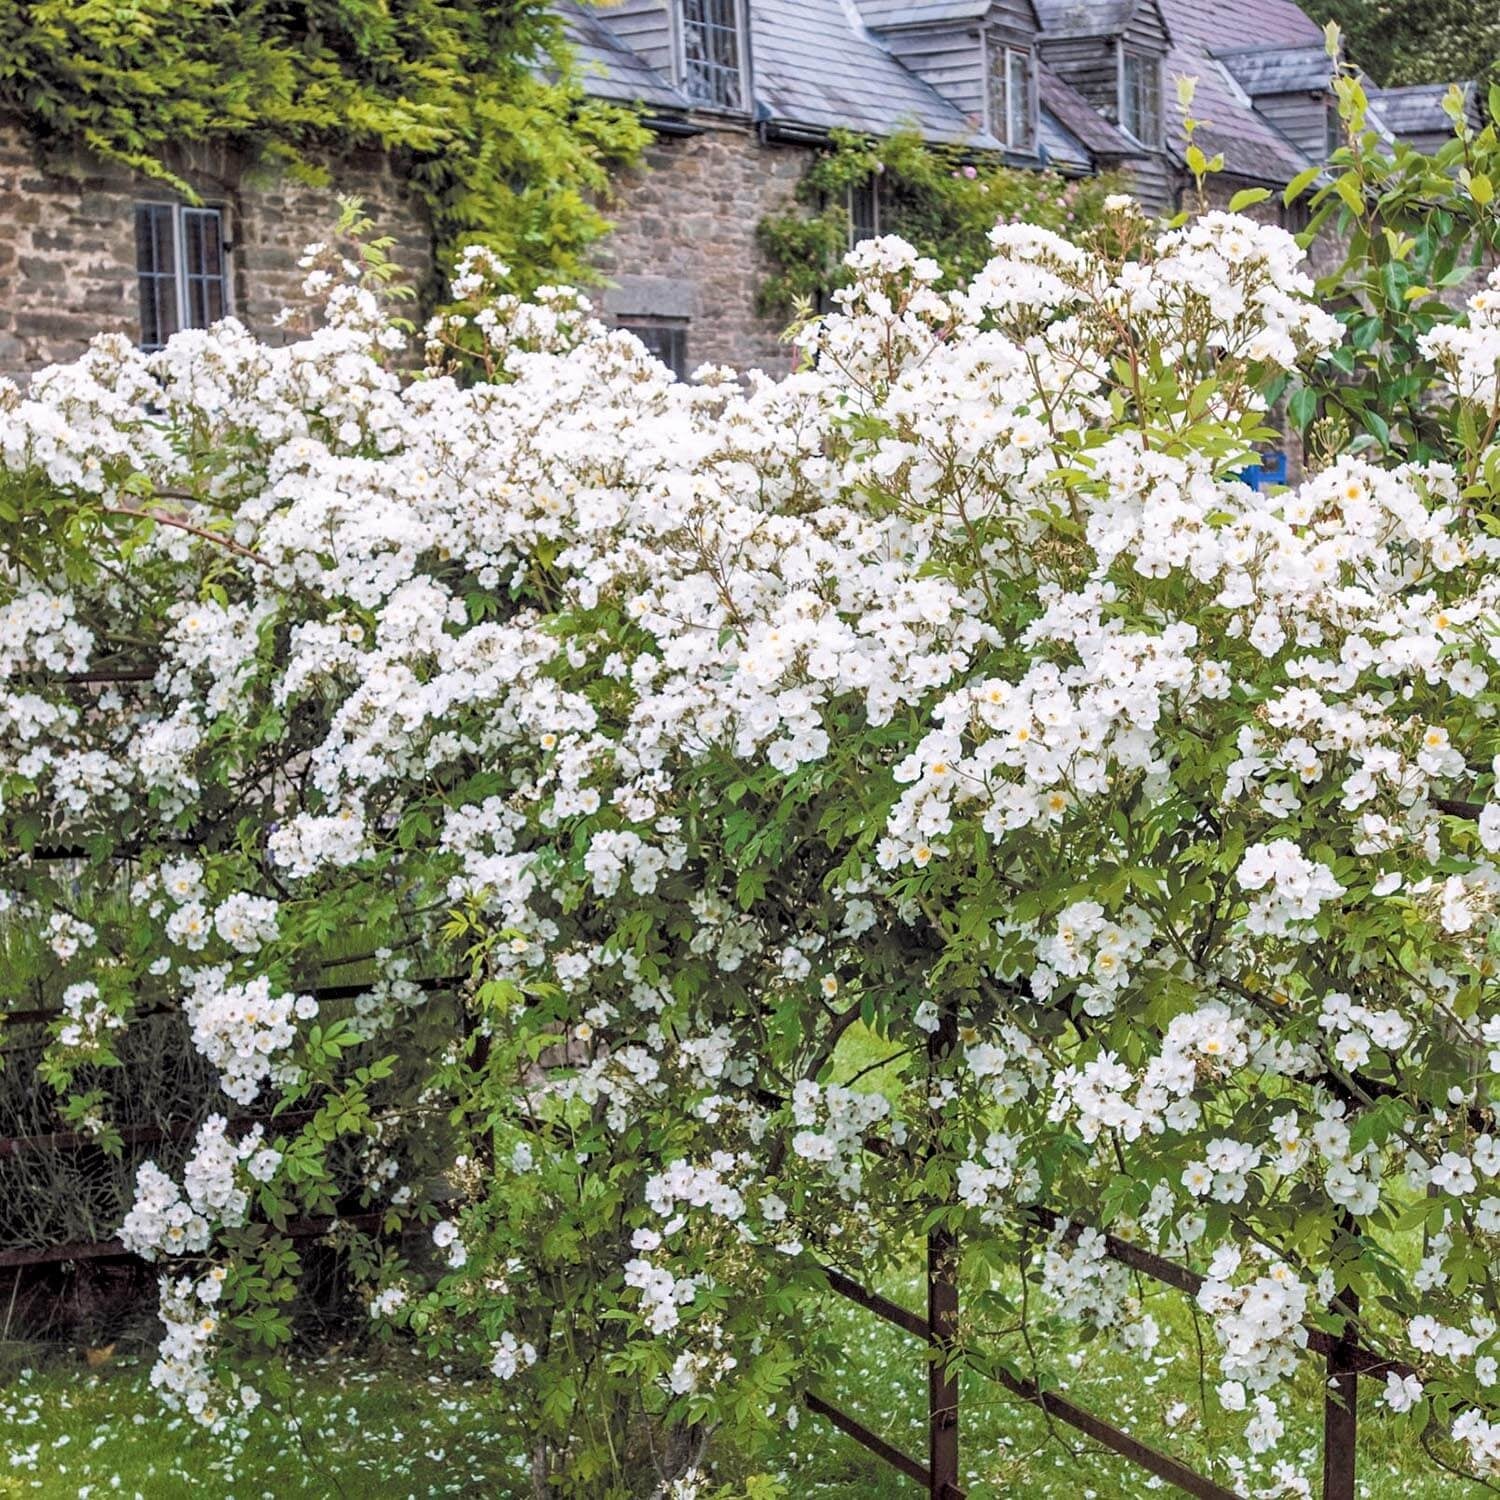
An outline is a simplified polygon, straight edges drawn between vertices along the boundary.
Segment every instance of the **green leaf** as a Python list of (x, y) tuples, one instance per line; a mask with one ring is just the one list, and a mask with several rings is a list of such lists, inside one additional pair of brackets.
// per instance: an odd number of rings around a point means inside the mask
[(1316, 392), (1309, 387), (1303, 386), (1295, 391), (1289, 399), (1287, 408), (1289, 421), (1297, 430), (1305, 432), (1315, 418), (1318, 402)]
[(1283, 202), (1289, 206), (1321, 175), (1324, 169), (1320, 166), (1312, 166), (1299, 173), (1290, 180), (1282, 194)]

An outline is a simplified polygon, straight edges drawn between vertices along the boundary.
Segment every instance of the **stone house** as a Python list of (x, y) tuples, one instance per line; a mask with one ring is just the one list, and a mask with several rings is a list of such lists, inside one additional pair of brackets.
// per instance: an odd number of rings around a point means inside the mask
[[(230, 311), (257, 332), (270, 333), (277, 312), (301, 300), (298, 259), (305, 244), (327, 236), (338, 212), (333, 194), (289, 179), (259, 181), (230, 154), (200, 149), (171, 164), (202, 198), (201, 207), (185, 204), (159, 183), (87, 157), (43, 165), (22, 123), (0, 117), (0, 373), (21, 373), (76, 356), (99, 330), (124, 331), (147, 346), (155, 346), (180, 327), (204, 326)], [(431, 274), (432, 248), (424, 204), (397, 179), (386, 159), (373, 153), (338, 162), (338, 192), (361, 197), (382, 230), (395, 236), (393, 256), (405, 275), (420, 280)]]
[[(647, 170), (628, 174), (612, 212), (617, 226), (600, 259), (611, 280), (603, 305), (616, 321), (634, 328), (680, 369), (707, 360), (776, 369), (788, 359), (773, 325), (755, 316), (756, 224), (788, 201), (809, 157), (837, 126), (879, 136), (906, 125), (930, 140), (1069, 175), (1121, 171), (1150, 210), (1173, 211), (1188, 185), (1174, 79), (1193, 76), (1199, 146), (1225, 159), (1213, 189), (1223, 199), (1244, 187), (1267, 186), (1278, 194), (1260, 211), (1280, 213), (1279, 189), (1326, 156), (1338, 127), (1322, 30), (1290, 0), (676, 0), (608, 0), (596, 9), (567, 8), (575, 44), (601, 96), (638, 103), (657, 134)], [(1424, 142), (1441, 140), (1452, 130), (1441, 111), (1442, 86), (1379, 91), (1372, 116), (1377, 127)], [(855, 236), (881, 228), (876, 179), (847, 204)]]
[[(1151, 210), (1172, 210), (1187, 185), (1172, 80), (1194, 76), (1200, 146), (1225, 158), (1215, 192), (1282, 185), (1326, 154), (1336, 122), (1321, 29), (1290, 0), (602, 0), (598, 7), (558, 0), (592, 94), (638, 107), (654, 136), (645, 162), (616, 181), (614, 231), (598, 251), (605, 314), (635, 331), (679, 372), (708, 361), (778, 370), (790, 360), (775, 324), (756, 314), (756, 293), (764, 272), (756, 226), (789, 203), (810, 161), (839, 127), (877, 137), (910, 127), (929, 140), (1024, 168), (1050, 168), (1070, 176), (1121, 171)], [(202, 196), (202, 207), (176, 202), (157, 185), (85, 160), (42, 170), (21, 125), (0, 119), (0, 371), (21, 371), (74, 355), (96, 330), (123, 329), (147, 345), (231, 311), (258, 333), (269, 333), (276, 309), (297, 301), (299, 247), (325, 233), (335, 213), (331, 196), (291, 183), (255, 183), (229, 157), (202, 151), (176, 165)], [(379, 157), (338, 163), (338, 190), (362, 196), (382, 231), (395, 235), (397, 264), (419, 281), (431, 273), (431, 235), (420, 204)], [(1428, 145), (1446, 135), (1441, 86), (1376, 91), (1372, 115), (1378, 127)], [(856, 238), (882, 229), (878, 178), (850, 192), (849, 215)]]

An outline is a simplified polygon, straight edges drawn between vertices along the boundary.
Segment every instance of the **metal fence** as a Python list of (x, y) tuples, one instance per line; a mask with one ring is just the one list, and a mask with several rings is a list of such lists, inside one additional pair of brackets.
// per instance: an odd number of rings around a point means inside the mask
[[(927, 1370), (927, 1458), (925, 1464), (876, 1433), (821, 1394), (807, 1391), (804, 1404), (888, 1465), (913, 1480), (933, 1500), (964, 1500), (959, 1461), (960, 1412), (956, 1350), (959, 1305), (957, 1236), (947, 1228), (930, 1231), (926, 1244), (927, 1315), (923, 1318), (829, 1266), (824, 1271), (830, 1290), (921, 1341)], [(1305, 1325), (1308, 1352), (1323, 1358), (1326, 1383), (1322, 1419), (1322, 1500), (1356, 1500), (1358, 1379), (1416, 1375), (1411, 1366), (1368, 1349), (1348, 1334), (1359, 1308), (1354, 1293), (1344, 1290), (1331, 1309), (1344, 1319), (1345, 1333), (1339, 1337), (1311, 1324)], [(1202, 1500), (1246, 1500), (1239, 1492), (1140, 1440), (1059, 1394), (1001, 1369), (982, 1372), (1016, 1396), (1105, 1447), (1137, 1467)], [(1190, 1268), (1105, 1233), (1105, 1255), (1141, 1275), (1195, 1298), (1205, 1278)], [(1038, 1228), (1075, 1238), (1089, 1226), (1037, 1204), (1026, 1211)], [(929, 1066), (935, 1066), (956, 1044), (956, 1022), (947, 1014), (928, 1043)]]
[[(931, 1500), (964, 1500), (959, 1459), (960, 1413), (957, 1348), (959, 1313), (959, 1236), (939, 1224), (926, 1239), (926, 1315), (915, 1313), (830, 1266), (822, 1267), (830, 1290), (922, 1342), (927, 1384), (927, 1461), (911, 1456), (816, 1391), (805, 1392), (805, 1406), (924, 1489)], [(1336, 1336), (1312, 1324), (1306, 1325), (1308, 1351), (1323, 1358), (1327, 1385), (1323, 1413), (1323, 1500), (1355, 1500), (1358, 1379), (1415, 1375), (1413, 1367), (1364, 1347), (1347, 1333), (1358, 1310), (1357, 1300), (1346, 1290), (1336, 1299), (1333, 1311), (1344, 1318), (1345, 1335)], [(1126, 1432), (1052, 1390), (999, 1368), (984, 1373), (1013, 1394), (1149, 1473), (1202, 1500), (1245, 1500), (1239, 1493)], [(67, 1262), (133, 1260), (116, 1238), (95, 1237), (72, 1241), (44, 1234), (27, 1243), (0, 1245), (0, 1269), (11, 1274), (10, 1302), (27, 1270)], [(1105, 1254), (1138, 1274), (1194, 1297), (1205, 1279), (1193, 1269), (1105, 1233)], [(0, 1137), (0, 1167), (42, 1158), (73, 1160), (100, 1155), (90, 1139), (76, 1131)], [(193, 1116), (166, 1121), (146, 1120), (122, 1130), (126, 1148), (185, 1143), (197, 1126)], [(340, 1227), (377, 1230), (382, 1215), (355, 1211), (335, 1219), (300, 1219), (287, 1225), (285, 1232), (295, 1240), (317, 1239)], [(1027, 1210), (1037, 1228), (1075, 1237), (1089, 1226), (1040, 1204)], [(929, 1066), (935, 1066), (957, 1045), (956, 1020), (944, 1014), (928, 1045)], [(57, 1014), (50, 1011), (0, 1013), (0, 1025), (38, 1026)], [(318, 989), (321, 1000), (349, 998), (363, 987), (349, 984)], [(424, 980), (429, 990), (451, 990), (454, 979)], [(302, 1124), (312, 1113), (281, 1116), (282, 1125)]]

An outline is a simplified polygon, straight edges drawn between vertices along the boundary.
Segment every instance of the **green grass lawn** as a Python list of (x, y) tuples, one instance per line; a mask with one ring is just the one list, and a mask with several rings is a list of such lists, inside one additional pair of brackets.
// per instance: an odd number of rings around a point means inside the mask
[[(143, 1500), (279, 1500), (292, 1496), (346, 1497), (350, 1500), (458, 1495), (522, 1500), (530, 1494), (523, 1459), (489, 1436), (494, 1387), (400, 1359), (379, 1365), (344, 1354), (294, 1366), (295, 1432), (276, 1416), (252, 1418), (240, 1431), (215, 1439), (162, 1410), (146, 1381), (149, 1358), (130, 1356), (97, 1372), (65, 1362), (14, 1373), (0, 1389), (0, 1496), (139, 1497)], [(964, 1382), (962, 1455), (972, 1500), (1111, 1500), (1175, 1492), (1062, 1429), (1054, 1436), (1042, 1414), (978, 1377)], [(1227, 1448), (1232, 1430), (1210, 1393), (1203, 1407), (1190, 1321), (1172, 1322), (1163, 1302), (1164, 1338), (1155, 1356), (1143, 1362), (1094, 1343), (1073, 1354), (1068, 1396), (1165, 1451), (1203, 1468)], [(829, 1314), (847, 1336), (848, 1362), (823, 1392), (915, 1455), (922, 1455), (923, 1369), (912, 1341), (857, 1310), (833, 1307)], [(817, 1418), (805, 1413), (753, 1467), (782, 1476), (792, 1500), (912, 1500), (918, 1490)], [(1392, 1441), (1372, 1409), (1361, 1436), (1361, 1495), (1373, 1500), (1457, 1500), (1478, 1490), (1435, 1470), (1420, 1452)], [(1303, 1378), (1280, 1401), (1288, 1432), (1272, 1457), (1290, 1461), (1317, 1486), (1320, 1398), (1315, 1361), (1308, 1360)], [(1248, 1490), (1268, 1483), (1270, 1461), (1239, 1479), (1222, 1466), (1218, 1476)]]
[(286, 1497), (506, 1496), (524, 1491), (483, 1416), (483, 1398), (492, 1387), (445, 1377), (429, 1367), (405, 1362), (384, 1367), (334, 1356), (295, 1365), (293, 1408), (301, 1425), (293, 1432), (279, 1416), (253, 1417), (239, 1430), (217, 1439), (163, 1409), (146, 1379), (150, 1358), (128, 1359), (99, 1372), (55, 1367), (14, 1376), (0, 1391), (0, 1496), (137, 1497), (141, 1500), (282, 1500)]

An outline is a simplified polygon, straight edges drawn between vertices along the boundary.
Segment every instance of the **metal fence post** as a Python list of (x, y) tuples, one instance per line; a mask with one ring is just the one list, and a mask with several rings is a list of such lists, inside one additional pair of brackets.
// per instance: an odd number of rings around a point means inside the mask
[[(954, 1231), (938, 1226), (930, 1231), (927, 1238), (927, 1289), (929, 1357), (928, 1400), (930, 1500), (962, 1500), (963, 1492), (959, 1484), (959, 1399), (957, 1374), (947, 1363), (957, 1338), (958, 1306), (958, 1239)], [(958, 1041), (956, 1012), (950, 1003), (942, 1009), (937, 1029), (930, 1034), (928, 1042), (929, 1076), (937, 1074), (939, 1064), (955, 1050)], [(935, 1116), (933, 1123), (936, 1130), (940, 1120)]]
[(928, 1235), (928, 1270), (929, 1372), (928, 1388), (930, 1500), (960, 1500), (958, 1454), (959, 1432), (958, 1386), (956, 1373), (945, 1366), (955, 1338), (958, 1313), (958, 1292), (956, 1278), (957, 1238), (949, 1230), (936, 1229)]
[(1327, 1353), (1324, 1411), (1323, 1475), (1322, 1500), (1356, 1500), (1357, 1412), (1357, 1343), (1353, 1320), (1358, 1310), (1358, 1295), (1347, 1289), (1342, 1289), (1339, 1300), (1346, 1311), (1342, 1333)]

